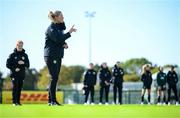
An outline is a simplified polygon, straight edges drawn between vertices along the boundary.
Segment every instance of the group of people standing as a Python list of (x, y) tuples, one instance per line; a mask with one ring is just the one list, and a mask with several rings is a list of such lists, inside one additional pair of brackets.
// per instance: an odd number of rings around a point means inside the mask
[[(173, 90), (176, 102), (176, 105), (179, 105), (177, 92), (177, 88), (178, 78), (177, 74), (174, 69), (174, 66), (171, 66), (171, 68), (168, 72), (167, 74), (163, 72), (163, 67), (159, 67), (159, 71), (156, 78), (157, 82), (157, 100), (158, 98), (157, 105), (165, 104), (164, 105), (168, 104), (169, 105), (171, 104), (170, 100), (171, 96), (171, 90)], [(150, 100), (151, 98), (151, 89), (152, 79), (152, 75), (150, 71), (150, 66), (147, 64), (142, 67), (142, 73), (141, 80), (143, 83), (143, 87), (141, 97), (141, 104), (144, 104), (144, 97), (146, 90), (148, 93), (148, 104), (151, 104)], [(168, 90), (168, 97), (166, 100), (166, 90)], [(163, 102), (161, 102), (161, 98), (163, 97)]]
[[(114, 100), (114, 104), (122, 104), (122, 94), (123, 80), (124, 72), (122, 68), (120, 66), (120, 62), (117, 62), (114, 66), (112, 70), (112, 74), (107, 65), (107, 63), (102, 63), (98, 74), (93, 68), (93, 63), (90, 63), (89, 65), (89, 69), (85, 72), (84, 76), (84, 80), (83, 82), (84, 86), (83, 88), (85, 91), (85, 101), (84, 105), (89, 104), (88, 101), (89, 94), (91, 94), (91, 102), (90, 102), (93, 106), (94, 102), (94, 87), (96, 84), (97, 77), (99, 77), (100, 81), (100, 90), (99, 92), (100, 96), (99, 101), (99, 105), (103, 104), (104, 103), (107, 105), (109, 104), (109, 93), (110, 85), (113, 84), (113, 90)], [(102, 101), (105, 93), (105, 102)], [(117, 93), (118, 95), (118, 102), (117, 99)]]
[[(113, 87), (113, 97), (114, 99), (113, 104), (122, 104), (122, 96), (123, 80), (124, 72), (122, 68), (120, 66), (120, 62), (117, 62), (112, 69), (112, 74), (108, 67), (106, 63), (102, 63), (100, 70), (97, 73), (93, 68), (93, 63), (89, 63), (89, 69), (85, 72), (84, 76), (84, 80), (83, 82), (84, 86), (83, 88), (85, 91), (85, 105), (90, 104), (94, 105), (94, 88), (96, 84), (97, 77), (98, 77), (100, 81), (99, 83), (100, 87), (99, 94), (99, 105), (105, 103), (107, 106), (109, 103), (109, 98), (108, 100), (110, 86), (112, 83)], [(170, 105), (172, 103), (170, 102), (171, 96), (171, 90), (173, 90), (175, 96), (176, 104), (177, 105), (179, 105), (177, 91), (177, 86), (178, 78), (177, 74), (174, 69), (174, 66), (172, 66), (170, 71), (167, 74), (163, 72), (163, 67), (159, 67), (159, 71), (156, 78), (157, 82), (157, 105), (166, 104)], [(150, 69), (150, 64), (146, 64), (142, 66), (141, 80), (143, 83), (142, 91), (141, 96), (141, 102), (142, 106), (145, 102), (144, 101), (144, 96), (147, 90), (148, 99), (147, 100), (147, 104), (151, 104), (151, 87), (153, 79), (152, 80), (152, 75)], [(88, 101), (89, 94), (91, 94), (91, 100), (89, 103)], [(166, 100), (166, 90), (168, 90), (168, 97)], [(104, 103), (103, 101), (103, 96), (105, 92), (105, 101)], [(163, 96), (163, 102), (160, 101)], [(117, 99), (117, 93), (118, 95), (118, 102)]]
[[(56, 99), (56, 87), (58, 79), (58, 76), (60, 72), (62, 59), (64, 55), (64, 49), (68, 49), (68, 45), (65, 41), (71, 37), (71, 33), (76, 32), (76, 30), (73, 25), (67, 33), (63, 33), (66, 28), (64, 21), (64, 18), (62, 12), (58, 10), (54, 12), (50, 11), (48, 16), (51, 21), (51, 23), (47, 29), (45, 35), (44, 58), (46, 65), (47, 65), (50, 77), (49, 89), (48, 94), (49, 94), (48, 101), (48, 106), (57, 106), (61, 105)], [(24, 79), (25, 77), (25, 69), (30, 67), (28, 56), (23, 48), (23, 44), (24, 44), (22, 40), (18, 40), (16, 44), (16, 49), (15, 47), (13, 54), (12, 52), (6, 62), (6, 66), (11, 70), (11, 78), (13, 86), (12, 97), (12, 102), (14, 106), (19, 106), (21, 105), (20, 101), (20, 97)], [(122, 104), (122, 95), (123, 81), (124, 71), (120, 66), (120, 62), (117, 62), (114, 66), (111, 73), (106, 63), (102, 64), (98, 74), (98, 76), (100, 79), (100, 89), (99, 94), (100, 92), (99, 104), (104, 104), (102, 103), (108, 104), (109, 102), (108, 98), (109, 94), (110, 85), (113, 84), (114, 104)], [(178, 79), (176, 72), (174, 71), (174, 67), (172, 67), (168, 74), (163, 73), (163, 69), (161, 67), (157, 77), (158, 87), (158, 103), (160, 103), (160, 99), (162, 95), (164, 95), (166, 88), (165, 86), (168, 82), (168, 103), (170, 104), (171, 89), (174, 91), (175, 97), (178, 104), (177, 90), (176, 86)], [(89, 94), (91, 94), (91, 104), (94, 104), (94, 87), (96, 84), (97, 76), (97, 72), (93, 68), (94, 65), (90, 62), (89, 67), (84, 76), (85, 103), (87, 104)], [(141, 79), (143, 81), (142, 98), (142, 105), (144, 101), (144, 96), (146, 89), (148, 92), (148, 103), (150, 103), (150, 97), (151, 90), (152, 78), (149, 66), (145, 65), (143, 68)], [(104, 92), (105, 94), (105, 102), (103, 102)], [(116, 99), (118, 94), (118, 100)], [(164, 101), (165, 103), (165, 96)]]

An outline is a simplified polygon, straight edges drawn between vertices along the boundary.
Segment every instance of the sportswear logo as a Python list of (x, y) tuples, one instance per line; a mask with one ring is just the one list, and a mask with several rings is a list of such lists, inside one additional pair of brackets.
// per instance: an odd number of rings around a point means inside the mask
[(22, 60), (25, 60), (25, 58), (26, 57), (22, 56)]
[(163, 76), (159, 78), (162, 80), (165, 78)]
[(56, 64), (58, 62), (55, 60), (53, 60), (53, 63)]

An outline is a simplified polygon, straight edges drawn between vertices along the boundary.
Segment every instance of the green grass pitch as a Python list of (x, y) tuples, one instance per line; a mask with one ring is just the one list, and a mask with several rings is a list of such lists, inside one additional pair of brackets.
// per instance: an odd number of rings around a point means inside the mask
[(45, 104), (23, 104), (23, 106), (13, 106), (9, 104), (0, 104), (0, 118), (180, 118), (180, 106), (174, 106), (176, 105), (168, 106), (147, 105), (107, 105), (109, 106), (103, 105), (93, 105), (95, 106), (87, 105), (88, 106), (82, 105), (73, 105), (53, 106), (48, 106)]

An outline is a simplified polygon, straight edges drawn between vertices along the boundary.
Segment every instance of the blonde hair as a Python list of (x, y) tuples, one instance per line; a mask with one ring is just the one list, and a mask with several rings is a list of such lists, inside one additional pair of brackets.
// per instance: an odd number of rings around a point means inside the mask
[(55, 17), (60, 16), (58, 15), (62, 14), (62, 12), (57, 10), (55, 12), (49, 11), (48, 17), (52, 22), (56, 22), (55, 19)]
[(16, 42), (16, 46), (17, 45), (21, 43), (23, 44), (23, 41), (21, 40), (17, 40)]
[(145, 64), (144, 66), (143, 64), (141, 71), (141, 75), (143, 75), (145, 73), (147, 64)]
[(142, 75), (146, 72), (146, 68), (149, 67), (151, 67), (151, 64), (144, 64), (142, 67), (141, 71), (141, 75)]

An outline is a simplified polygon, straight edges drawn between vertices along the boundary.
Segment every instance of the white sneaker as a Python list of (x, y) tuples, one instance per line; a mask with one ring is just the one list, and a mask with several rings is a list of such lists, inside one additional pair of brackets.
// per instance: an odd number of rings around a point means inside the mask
[(176, 102), (176, 106), (180, 105), (178, 104), (180, 103)]
[(86, 103), (84, 103), (84, 105), (89, 105)]
[(166, 104), (164, 101), (163, 105), (165, 106)]
[(91, 105), (94, 105), (94, 103), (91, 103)]
[(148, 101), (148, 105), (151, 105), (150, 101), (149, 103)]
[(101, 101), (99, 104), (100, 105), (102, 105)]
[(141, 101), (141, 105), (144, 105), (143, 101), (142, 103)]
[(122, 105), (122, 103), (118, 103), (118, 105)]
[(158, 102), (157, 105), (160, 106), (162, 104)]
[(11, 104), (14, 106), (17, 106), (17, 104), (15, 103)]
[(169, 107), (171, 104), (169, 101), (168, 103)]
[(105, 105), (109, 105), (110, 104), (106, 102)]

